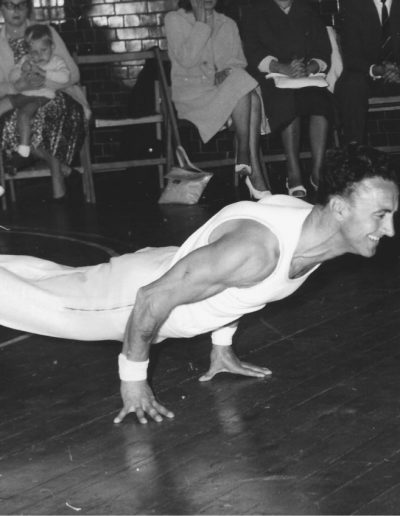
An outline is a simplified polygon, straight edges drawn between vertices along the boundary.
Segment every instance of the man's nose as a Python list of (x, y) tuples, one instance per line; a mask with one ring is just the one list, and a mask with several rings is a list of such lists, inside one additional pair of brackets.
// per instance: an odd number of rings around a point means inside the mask
[(385, 222), (385, 234), (389, 237), (393, 237), (395, 234), (394, 223), (393, 216), (390, 217), (389, 216)]

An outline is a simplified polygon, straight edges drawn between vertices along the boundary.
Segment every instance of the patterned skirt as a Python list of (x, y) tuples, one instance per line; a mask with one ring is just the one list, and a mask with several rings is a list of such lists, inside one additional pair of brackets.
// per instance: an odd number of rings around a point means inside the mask
[[(37, 111), (32, 121), (31, 144), (32, 148), (41, 148), (59, 160), (62, 164), (70, 165), (83, 143), (85, 131), (85, 120), (82, 106), (66, 93), (58, 91), (55, 98), (51, 100)], [(16, 149), (19, 143), (17, 128), (17, 110), (15, 109), (0, 118), (0, 138), (1, 148), (8, 153)]]

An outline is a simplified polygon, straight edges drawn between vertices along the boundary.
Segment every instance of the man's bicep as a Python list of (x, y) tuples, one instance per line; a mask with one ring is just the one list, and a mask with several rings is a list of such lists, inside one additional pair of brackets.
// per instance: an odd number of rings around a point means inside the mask
[(248, 287), (264, 279), (274, 270), (277, 262), (276, 245), (265, 246), (264, 242), (260, 243), (257, 239), (244, 235), (242, 239), (239, 234), (227, 234), (213, 242), (190, 253), (174, 265), (158, 282), (158, 291), (164, 291), (164, 295), (168, 298), (167, 303), (175, 306), (200, 301), (217, 294), (230, 287), (243, 288)]
[(230, 275), (231, 269), (228, 258), (229, 256), (228, 250), (221, 249), (217, 243), (213, 243), (200, 248), (188, 254), (180, 260), (158, 280), (153, 285), (155, 295), (162, 295), (166, 303), (172, 308), (179, 305), (200, 301), (217, 294), (225, 289), (229, 287)]

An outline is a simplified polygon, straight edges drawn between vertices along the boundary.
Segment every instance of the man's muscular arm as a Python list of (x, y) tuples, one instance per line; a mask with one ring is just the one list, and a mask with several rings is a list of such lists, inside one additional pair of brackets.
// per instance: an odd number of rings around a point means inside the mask
[[(264, 280), (275, 268), (279, 256), (277, 239), (264, 225), (251, 221), (236, 221), (227, 223), (216, 230), (210, 244), (196, 250), (185, 257), (176, 264), (160, 278), (154, 282), (141, 288), (138, 292), (134, 308), (127, 323), (122, 353), (129, 361), (144, 362), (148, 360), (150, 346), (155, 340), (160, 328), (174, 308), (184, 304), (197, 302), (215, 295), (230, 287), (246, 288)], [(146, 414), (156, 421), (161, 421), (163, 416), (173, 417), (172, 413), (158, 403), (146, 381), (121, 381), (121, 392), (124, 406), (114, 422), (120, 423), (128, 413), (135, 411), (140, 423), (147, 423)]]

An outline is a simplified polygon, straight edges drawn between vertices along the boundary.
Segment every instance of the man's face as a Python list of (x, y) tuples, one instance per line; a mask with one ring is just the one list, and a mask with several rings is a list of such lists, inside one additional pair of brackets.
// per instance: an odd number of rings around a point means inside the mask
[(341, 230), (344, 238), (349, 248), (349, 252), (367, 257), (374, 256), (380, 239), (384, 236), (394, 237), (394, 232), (393, 217), (398, 208), (398, 188), (393, 182), (384, 180), (378, 177), (374, 177), (362, 181), (356, 185), (354, 191), (349, 198), (344, 200), (345, 206)]

